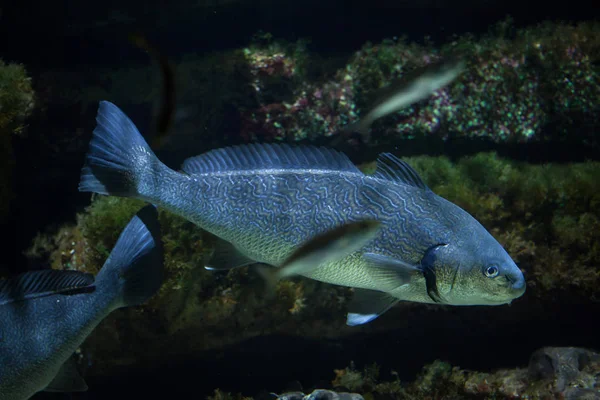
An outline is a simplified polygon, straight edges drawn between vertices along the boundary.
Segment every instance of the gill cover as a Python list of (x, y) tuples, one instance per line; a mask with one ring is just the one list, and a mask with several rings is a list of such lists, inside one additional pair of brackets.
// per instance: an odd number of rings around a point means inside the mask
[(447, 303), (440, 294), (437, 282), (437, 278), (435, 270), (437, 258), (436, 252), (439, 249), (447, 246), (447, 244), (437, 244), (432, 246), (426, 251), (424, 256), (421, 261), (420, 269), (422, 272), (425, 279), (427, 293), (432, 300), (437, 303)]

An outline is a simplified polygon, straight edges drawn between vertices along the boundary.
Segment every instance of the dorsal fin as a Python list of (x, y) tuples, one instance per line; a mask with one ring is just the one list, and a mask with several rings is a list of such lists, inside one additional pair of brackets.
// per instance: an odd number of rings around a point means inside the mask
[(88, 288), (93, 284), (95, 279), (92, 274), (75, 271), (45, 270), (41, 270), (23, 273), (11, 279), (4, 280), (0, 280), (0, 305), (23, 300), (47, 296), (60, 293), (65, 294), (72, 291), (78, 292), (84, 288)]
[(292, 146), (285, 144), (247, 144), (212, 150), (206, 153), (185, 160), (181, 169), (189, 175), (216, 172), (249, 170), (258, 169), (310, 169), (344, 171), (361, 173), (345, 154), (332, 149), (307, 145)]
[(430, 191), (427, 185), (422, 180), (416, 171), (408, 164), (390, 153), (381, 153), (378, 157), (376, 163), (376, 170), (373, 176), (383, 179), (399, 182), (425, 190)]

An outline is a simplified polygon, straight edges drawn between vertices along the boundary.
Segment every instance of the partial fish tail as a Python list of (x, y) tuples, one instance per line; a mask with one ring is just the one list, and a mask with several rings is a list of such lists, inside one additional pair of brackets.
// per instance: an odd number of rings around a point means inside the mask
[(111, 303), (114, 308), (138, 305), (146, 302), (158, 291), (162, 284), (164, 277), (164, 256), (157, 210), (155, 206), (149, 205), (142, 208), (131, 220), (122, 232), (116, 244), (101, 270), (96, 278), (96, 284), (107, 296), (114, 295), (114, 299)]
[(347, 135), (354, 134), (358, 133), (364, 142), (367, 142), (370, 136), (370, 128), (372, 121), (366, 119), (361, 119), (354, 122), (346, 125), (342, 127), (341, 132)]
[(108, 101), (101, 101), (96, 119), (97, 123), (81, 173), (79, 191), (142, 199), (151, 202), (155, 201), (153, 196), (157, 191), (154, 177), (160, 170), (167, 167), (159, 161), (134, 124), (118, 107)]

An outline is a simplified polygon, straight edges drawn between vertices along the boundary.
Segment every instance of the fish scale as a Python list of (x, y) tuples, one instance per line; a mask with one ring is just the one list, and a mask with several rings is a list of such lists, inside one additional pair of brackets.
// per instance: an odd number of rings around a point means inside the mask
[[(343, 154), (331, 149), (311, 146), (291, 146), (284, 144), (252, 144), (213, 150), (184, 161), (181, 171), (172, 170), (161, 162), (151, 150), (131, 120), (113, 104), (101, 101), (97, 121), (81, 176), (80, 191), (143, 199), (183, 217), (220, 238), (225, 251), (215, 251), (222, 265), (211, 265), (211, 269), (224, 269), (257, 262), (280, 266), (292, 252), (315, 236), (347, 223), (367, 219), (379, 221), (381, 225), (377, 234), (361, 248), (339, 260), (296, 272), (308, 278), (362, 290), (376, 290), (387, 297), (368, 295), (373, 311), (363, 310), (367, 316), (377, 315), (399, 300), (460, 305), (495, 305), (507, 303), (524, 292), (524, 279), (521, 272), (500, 244), (466, 211), (432, 192), (411, 166), (387, 152), (378, 156), (376, 173), (366, 176)], [(485, 275), (489, 265), (498, 269), (497, 274)]]
[[(433, 230), (414, 221), (422, 214), (411, 201), (401, 201), (417, 189), (396, 184), (391, 190), (388, 182), (360, 174), (334, 171), (289, 170), (247, 171), (226, 175), (205, 174), (189, 176), (181, 174), (176, 177), (183, 183), (160, 186), (158, 193), (153, 193), (153, 201), (176, 214), (183, 215), (204, 229), (232, 243), (246, 254), (261, 255), (254, 260), (277, 266), (300, 244), (317, 234), (333, 228), (345, 222), (368, 218), (380, 220), (388, 227), (372, 244), (372, 248), (386, 248), (405, 257), (416, 249), (421, 249), (442, 238), (426, 238), (423, 246), (423, 236), (430, 236)], [(169, 199), (185, 197), (188, 192), (196, 193), (193, 202), (180, 201), (173, 203)], [(411, 233), (409, 229), (418, 227), (418, 231)]]

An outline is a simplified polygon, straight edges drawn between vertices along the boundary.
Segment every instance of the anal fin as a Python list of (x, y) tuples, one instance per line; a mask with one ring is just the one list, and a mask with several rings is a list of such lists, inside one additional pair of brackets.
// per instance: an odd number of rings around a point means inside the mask
[(375, 319), (395, 305), (400, 300), (386, 293), (374, 290), (354, 288), (354, 292), (353, 297), (348, 307), (347, 321), (347, 325), (354, 326), (367, 323)]
[(210, 258), (208, 264), (204, 267), (208, 270), (227, 270), (252, 264), (258, 262), (241, 253), (233, 244), (222, 239), (218, 239), (214, 246), (214, 250)]

